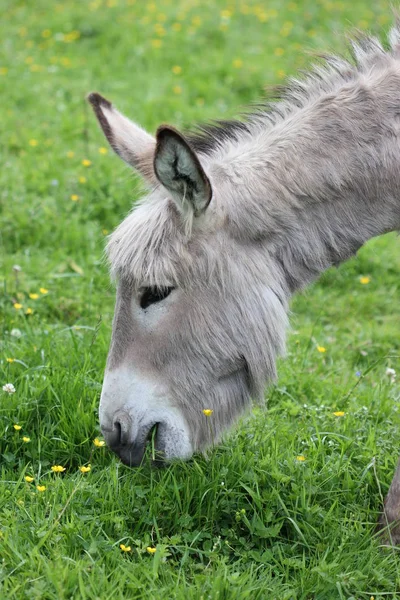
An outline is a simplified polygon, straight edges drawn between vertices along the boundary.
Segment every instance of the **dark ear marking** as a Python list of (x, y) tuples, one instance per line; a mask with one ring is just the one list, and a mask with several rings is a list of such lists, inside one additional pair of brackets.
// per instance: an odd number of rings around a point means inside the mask
[(102, 107), (112, 110), (112, 103), (98, 93), (96, 92), (91, 92), (87, 97), (87, 99), (91, 105), (93, 109), (101, 127), (107, 139), (112, 147), (114, 148), (112, 131), (108, 121), (105, 117), (103, 112)]

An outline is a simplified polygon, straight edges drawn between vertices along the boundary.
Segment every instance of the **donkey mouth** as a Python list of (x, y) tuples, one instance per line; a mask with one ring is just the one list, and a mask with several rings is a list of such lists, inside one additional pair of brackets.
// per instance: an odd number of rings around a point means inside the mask
[(163, 451), (160, 447), (160, 437), (159, 435), (160, 423), (154, 423), (141, 435), (139, 440), (129, 444), (110, 444), (111, 449), (118, 455), (123, 463), (128, 466), (133, 467), (141, 466), (146, 460), (148, 458), (153, 466), (162, 466), (165, 462), (165, 455)]

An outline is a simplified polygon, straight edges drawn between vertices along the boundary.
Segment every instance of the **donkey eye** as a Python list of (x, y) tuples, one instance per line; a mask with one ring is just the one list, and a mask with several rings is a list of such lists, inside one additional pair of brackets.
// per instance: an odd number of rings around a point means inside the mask
[(149, 306), (155, 303), (160, 302), (170, 295), (170, 293), (176, 288), (170, 287), (157, 287), (154, 286), (145, 288), (141, 296), (140, 301), (140, 307), (145, 310)]

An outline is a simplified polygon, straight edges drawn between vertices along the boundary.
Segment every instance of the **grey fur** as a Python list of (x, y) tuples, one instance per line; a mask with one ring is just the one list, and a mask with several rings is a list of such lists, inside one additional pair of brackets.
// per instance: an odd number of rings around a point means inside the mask
[[(111, 235), (107, 249), (113, 274), (118, 278), (117, 304), (107, 371), (112, 371), (122, 364), (131, 365), (166, 385), (170, 398), (189, 426), (193, 450), (202, 449), (218, 438), (250, 404), (250, 398), (261, 399), (266, 384), (276, 378), (276, 358), (284, 352), (288, 306), (291, 294), (314, 280), (321, 272), (348, 259), (370, 238), (400, 228), (400, 29), (394, 28), (389, 37), (392, 46), (386, 53), (376, 38), (361, 38), (353, 43), (353, 62), (329, 56), (303, 80), (293, 79), (275, 104), (262, 106), (242, 121), (207, 128), (200, 136), (186, 136), (213, 189), (212, 200), (204, 214), (198, 217), (189, 211), (182, 213), (163, 186), (157, 185)], [(148, 337), (132, 316), (131, 307), (146, 286), (176, 287), (162, 324)], [(203, 407), (215, 410), (210, 422), (202, 414)], [(389, 519), (400, 517), (398, 509)], [(391, 486), (397, 497), (399, 486)], [(389, 500), (388, 506), (400, 505)]]

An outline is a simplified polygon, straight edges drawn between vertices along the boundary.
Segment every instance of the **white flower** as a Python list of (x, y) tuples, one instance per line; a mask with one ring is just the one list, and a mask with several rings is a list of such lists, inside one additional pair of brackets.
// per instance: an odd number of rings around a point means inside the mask
[(391, 383), (394, 383), (396, 379), (396, 371), (392, 368), (387, 368), (386, 370), (386, 374), (390, 379)]
[(19, 338), (23, 335), (22, 334), (21, 330), (17, 329), (18, 328), (13, 328), (10, 333), (10, 335), (14, 337)]
[(12, 394), (16, 392), (14, 385), (10, 383), (8, 383), (4, 385), (2, 389), (4, 390), (2, 391), (9, 393), (7, 394)]
[(21, 266), (20, 266), (16, 264), (14, 266), (13, 264), (13, 268), (12, 266), (14, 272), (21, 272), (22, 270)]

